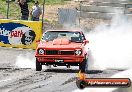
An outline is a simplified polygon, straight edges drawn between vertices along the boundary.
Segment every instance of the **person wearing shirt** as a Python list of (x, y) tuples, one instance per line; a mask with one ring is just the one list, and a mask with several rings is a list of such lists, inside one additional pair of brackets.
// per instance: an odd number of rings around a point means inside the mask
[(34, 21), (39, 21), (39, 18), (42, 13), (42, 10), (40, 6), (39, 7), (39, 2), (37, 0), (32, 8), (30, 15), (31, 15), (31, 20)]
[(28, 7), (27, 0), (18, 0), (18, 3), (21, 9), (21, 15), (22, 13), (21, 18), (23, 20), (28, 20), (29, 15), (29, 11)]

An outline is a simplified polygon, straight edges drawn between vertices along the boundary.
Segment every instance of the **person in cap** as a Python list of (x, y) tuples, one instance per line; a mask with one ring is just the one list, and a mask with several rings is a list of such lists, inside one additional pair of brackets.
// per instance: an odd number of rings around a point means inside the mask
[(35, 1), (34, 6), (33, 5), (32, 9), (30, 13), (32, 22), (33, 21), (39, 21), (40, 15), (42, 14), (42, 10), (40, 6), (39, 7), (39, 2), (37, 1)]

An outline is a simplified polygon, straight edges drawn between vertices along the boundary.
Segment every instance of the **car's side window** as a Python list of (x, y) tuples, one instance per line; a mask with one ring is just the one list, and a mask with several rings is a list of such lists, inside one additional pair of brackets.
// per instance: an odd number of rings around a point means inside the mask
[(82, 40), (85, 40), (85, 37), (83, 33), (81, 33)]

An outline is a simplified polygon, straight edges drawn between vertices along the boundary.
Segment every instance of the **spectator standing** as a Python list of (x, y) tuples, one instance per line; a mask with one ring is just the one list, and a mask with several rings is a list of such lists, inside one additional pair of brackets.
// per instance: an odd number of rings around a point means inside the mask
[(39, 2), (37, 0), (34, 4), (34, 6), (33, 6), (30, 14), (31, 16), (31, 20), (34, 21), (39, 21), (39, 18), (42, 13), (42, 10), (40, 6), (39, 7)]
[(21, 15), (22, 13), (21, 18), (23, 20), (28, 20), (29, 14), (29, 12), (27, 0), (18, 0), (18, 3), (21, 9)]

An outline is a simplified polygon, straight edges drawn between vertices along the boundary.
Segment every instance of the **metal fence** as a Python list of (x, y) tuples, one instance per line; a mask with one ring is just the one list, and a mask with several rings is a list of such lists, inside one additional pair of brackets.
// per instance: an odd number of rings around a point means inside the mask
[(6, 0), (8, 1), (4, 0), (3, 1), (1, 0), (0, 3), (0, 18), (5, 19), (7, 18), (12, 19), (20, 19), (21, 15), (20, 8), (18, 4), (14, 1), (10, 1)]
[(72, 27), (80, 25), (79, 24), (79, 17), (76, 9), (67, 9), (59, 8), (58, 11), (58, 19), (59, 23), (63, 25), (64, 26), (72, 26)]

